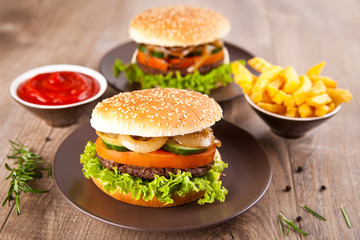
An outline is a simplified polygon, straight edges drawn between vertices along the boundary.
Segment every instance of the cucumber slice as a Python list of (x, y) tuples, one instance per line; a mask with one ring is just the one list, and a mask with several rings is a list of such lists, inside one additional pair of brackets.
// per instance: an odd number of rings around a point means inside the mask
[(222, 47), (218, 47), (214, 49), (211, 51), (211, 54), (214, 54), (222, 50), (224, 48)]
[(186, 56), (192, 57), (195, 56), (201, 56), (202, 55), (202, 51), (195, 51), (190, 53)]
[(164, 150), (168, 152), (174, 153), (180, 155), (192, 155), (202, 153), (207, 151), (209, 149), (205, 148), (192, 148), (186, 147), (182, 145), (174, 143), (167, 143), (161, 148)]
[(138, 45), (138, 50), (144, 53), (146, 53), (146, 48), (147, 50), (146, 45)]
[[(202, 51), (195, 51), (190, 53), (186, 56), (192, 57), (196, 56), (200, 56), (202, 55)], [(222, 47), (216, 47), (218, 48), (214, 48), (211, 52), (211, 54), (214, 54), (219, 52), (224, 48)]]
[[(152, 52), (151, 50), (150, 55), (154, 57), (163, 59), (165, 56), (165, 54), (161, 52), (153, 51)], [(142, 52), (143, 53), (147, 54), (147, 46), (145, 45), (138, 45), (138, 50)]]
[(108, 143), (102, 139), (102, 141), (104, 145), (107, 149), (119, 151), (119, 152), (123, 152), (132, 151), (130, 150), (125, 147), (120, 145), (116, 145), (114, 144)]
[(165, 54), (160, 52), (152, 51), (151, 52), (151, 56), (158, 58), (159, 58), (163, 59), (165, 56)]

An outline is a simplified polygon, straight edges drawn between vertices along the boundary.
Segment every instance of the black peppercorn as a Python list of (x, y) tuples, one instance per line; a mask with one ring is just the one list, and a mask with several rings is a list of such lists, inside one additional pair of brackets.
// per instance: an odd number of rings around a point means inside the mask
[(324, 186), (323, 184), (320, 188), (320, 191), (324, 191), (326, 188), (325, 184)]
[(288, 184), (285, 188), (286, 193), (287, 192), (291, 190), (291, 186), (289, 185)]
[(50, 137), (46, 137), (45, 140), (47, 142), (48, 142), (52, 139)]
[(297, 222), (300, 222), (302, 219), (301, 215), (300, 217), (299, 215), (296, 219)]
[(296, 170), (297, 173), (299, 173), (303, 171), (303, 169), (300, 165)]

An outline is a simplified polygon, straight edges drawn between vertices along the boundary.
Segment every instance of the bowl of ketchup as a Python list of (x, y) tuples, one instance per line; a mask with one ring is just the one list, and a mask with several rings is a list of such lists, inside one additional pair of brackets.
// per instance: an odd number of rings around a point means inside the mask
[(91, 104), (95, 104), (98, 98), (103, 95), (107, 87), (107, 82), (103, 75), (92, 69), (82, 66), (62, 64), (56, 65), (49, 65), (36, 68), (23, 73), (12, 82), (10, 89), (11, 96), (19, 103), (28, 110), (45, 121), (49, 126), (61, 127), (70, 125), (76, 122), (81, 115), (85, 112), (85, 107)]

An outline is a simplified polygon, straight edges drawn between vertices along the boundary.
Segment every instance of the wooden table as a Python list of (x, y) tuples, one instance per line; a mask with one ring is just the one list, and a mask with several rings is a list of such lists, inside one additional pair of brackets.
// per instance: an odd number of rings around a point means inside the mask
[[(9, 239), (190, 239), (282, 239), (277, 219), (279, 212), (292, 219), (302, 215), (300, 226), (311, 235), (306, 238), (291, 230), (289, 239), (360, 239), (360, 147), (360, 107), (358, 97), (360, 93), (360, 3), (354, 0), (340, 1), (331, 0), (325, 1), (194, 1), (182, 1), (206, 6), (218, 10), (229, 18), (233, 29), (226, 40), (281, 66), (292, 65), (302, 74), (311, 66), (323, 60), (327, 62), (324, 73), (338, 81), (340, 87), (350, 89), (354, 96), (353, 102), (343, 107), (342, 112), (302, 138), (293, 140), (281, 138), (270, 132), (268, 127), (259, 119), (241, 97), (223, 104), (224, 117), (254, 135), (261, 143), (273, 168), (273, 178), (267, 193), (256, 205), (243, 214), (217, 226), (197, 231), (178, 233), (150, 233), (119, 228), (96, 220), (78, 211), (64, 199), (51, 179), (44, 178), (33, 183), (36, 188), (51, 189), (47, 194), (26, 194), (21, 197), (21, 215), (17, 217), (13, 205), (0, 208), (0, 239)], [(7, 139), (19, 139), (35, 152), (40, 154), (47, 163), (51, 163), (60, 144), (70, 133), (89, 120), (90, 109), (75, 125), (63, 128), (50, 127), (18, 105), (9, 95), (9, 88), (12, 80), (26, 70), (42, 65), (62, 63), (82, 65), (97, 69), (101, 58), (106, 52), (129, 39), (127, 28), (130, 20), (138, 12), (152, 6), (170, 4), (170, 1), (123, 1), (119, 0), (97, 1), (82, 0), (72, 1), (40, 1), (24, 0), (12, 1), (0, 0), (0, 97), (1, 121), (0, 141), (1, 145), (0, 192), (1, 200), (5, 197), (10, 183), (3, 180), (8, 172), (3, 166), (10, 148)], [(326, 222), (318, 220), (301, 208), (300, 204), (306, 204), (326, 217)], [(348, 228), (340, 211), (340, 205), (345, 205), (353, 226), (352, 230)], [(113, 95), (116, 91), (110, 87), (104, 97)], [(304, 169), (300, 174), (294, 171), (300, 166)], [(290, 192), (283, 192), (287, 185), (291, 186)], [(327, 187), (325, 191), (318, 191), (323, 184)]]

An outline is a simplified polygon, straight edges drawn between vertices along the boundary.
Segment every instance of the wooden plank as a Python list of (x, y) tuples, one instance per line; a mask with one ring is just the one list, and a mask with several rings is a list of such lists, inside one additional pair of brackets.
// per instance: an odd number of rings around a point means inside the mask
[[(359, 103), (356, 98), (336, 116), (303, 138), (295, 140), (285, 140), (271, 133), (268, 128), (255, 114), (242, 97), (223, 104), (224, 117), (253, 134), (262, 143), (273, 168), (273, 179), (268, 191), (259, 203), (245, 213), (225, 223), (198, 231), (178, 233), (150, 233), (118, 228), (93, 219), (72, 207), (60, 194), (50, 178), (34, 182), (35, 187), (50, 189), (49, 193), (41, 195), (29, 194), (22, 196), (22, 213), (19, 217), (13, 212), (8, 216), (11, 208), (6, 207), (0, 208), (0, 220), (4, 227), (0, 235), (2, 239), (49, 239), (54, 238), (101, 239), (105, 238), (128, 239), (194, 239), (282, 239), (277, 220), (280, 211), (292, 219), (302, 215), (301, 227), (311, 234), (310, 238), (339, 239), (360, 239), (358, 229), (360, 214), (358, 210), (360, 174), (358, 162), (359, 124), (355, 116), (360, 116)], [(25, 70), (41, 65), (55, 63), (70, 63), (88, 66), (96, 69), (102, 56), (113, 47), (128, 40), (128, 22), (138, 12), (154, 5), (168, 5), (167, 1), (139, 1), (135, 4), (115, 0), (110, 2), (86, 1), (59, 2), (55, 1), (38, 2), (25, 0), (14, 2), (0, 0), (0, 31), (1, 73), (0, 106), (4, 113), (0, 117), (3, 128), (0, 132), (2, 146), (8, 146), (7, 139), (19, 138), (36, 152), (40, 153), (48, 164), (52, 160), (63, 139), (79, 126), (89, 120), (90, 109), (88, 109), (78, 123), (70, 127), (52, 129), (17, 105), (7, 94), (11, 80)], [(318, 2), (309, 1), (293, 2), (275, 1), (267, 2), (259, 0), (243, 2), (230, 1), (225, 4), (218, 1), (207, 1), (206, 6), (224, 13), (232, 23), (232, 31), (225, 39), (279, 65), (292, 65), (300, 72), (305, 72), (308, 67), (322, 60), (326, 60), (325, 73), (339, 81), (340, 86), (351, 89), (355, 96), (359, 95), (360, 87), (357, 80), (360, 76), (360, 72), (357, 67), (360, 63), (358, 41), (359, 17), (356, 12), (360, 4), (353, 0), (348, 0), (346, 4), (334, 1)], [(327, 217), (327, 222), (321, 222), (302, 210), (300, 204), (305, 204)], [(340, 204), (345, 205), (354, 226), (352, 230), (348, 229), (339, 209)], [(6, 194), (8, 183), (0, 180), (0, 197)], [(8, 147), (3, 147), (0, 151), (3, 160), (8, 153)], [(289, 239), (303, 239), (299, 234), (292, 232)], [(294, 173), (297, 166), (303, 166), (304, 172)], [(7, 171), (0, 167), (0, 176), (5, 177)], [(292, 191), (284, 192), (285, 185), (291, 185)], [(328, 187), (325, 191), (319, 192), (320, 185)], [(204, 5), (204, 1), (194, 1), (198, 5)], [(105, 96), (116, 93), (110, 89)], [(51, 141), (45, 143), (45, 137), (50, 137)]]
[[(360, 134), (358, 124), (354, 122), (354, 114), (359, 115), (359, 103), (354, 101), (344, 107), (341, 113), (310, 133), (304, 138), (297, 140), (288, 140), (287, 142), (293, 175), (297, 211), (288, 213), (293, 219), (298, 215), (302, 216), (301, 227), (313, 237), (320, 237), (326, 239), (333, 239), (335, 235), (340, 239), (359, 239), (358, 231), (352, 231), (348, 229), (340, 212), (340, 205), (345, 204), (353, 216), (353, 221), (358, 222), (359, 216), (356, 206), (359, 198), (359, 192), (354, 190), (359, 188), (360, 177), (359, 172), (359, 163), (354, 156), (358, 156), (359, 150), (355, 145), (359, 143)], [(290, 4), (283, 2), (277, 1), (270, 3), (270, 10), (273, 40), (279, 46), (276, 51), (276, 58), (279, 64), (293, 65), (301, 74), (305, 73), (307, 68), (323, 60), (327, 62), (324, 73), (338, 81), (340, 87), (349, 88), (353, 92), (354, 96), (359, 94), (360, 89), (356, 80), (358, 75), (356, 61), (349, 60), (356, 54), (358, 59), (359, 49), (352, 44), (358, 38), (358, 34), (352, 30), (360, 28), (360, 18), (356, 14), (352, 14), (350, 9), (344, 10), (344, 2), (339, 6), (336, 1), (328, 1), (324, 3), (309, 1), (294, 2)], [(300, 207), (301, 204), (305, 204), (328, 218), (326, 222), (319, 221)], [(302, 166), (304, 171), (300, 173), (293, 173), (298, 166)], [(359, 4), (354, 1), (347, 1), (348, 6), (355, 6)], [(318, 191), (323, 184), (328, 188), (324, 191)], [(353, 26), (349, 28), (345, 27), (349, 22)]]
[[(4, 114), (0, 114), (0, 121), (3, 127), (0, 133), (1, 138), (0, 142), (3, 146), (0, 151), (2, 157), (5, 162), (5, 157), (9, 152), (10, 146), (7, 141), (18, 139), (31, 148), (34, 152), (39, 153), (43, 149), (45, 142), (45, 138), (51, 133), (51, 128), (45, 124), (39, 119), (25, 110), (10, 97), (9, 90), (11, 82), (16, 76), (29, 69), (46, 64), (59, 63), (77, 63), (80, 65), (87, 60), (87, 56), (88, 48), (86, 44), (92, 45), (96, 39), (93, 34), (88, 35), (88, 39), (84, 44), (81, 36), (88, 30), (84, 27), (77, 31), (78, 35), (73, 36), (80, 41), (76, 44), (70, 41), (71, 32), (67, 30), (73, 24), (74, 19), (67, 18), (68, 8), (73, 9), (81, 9), (81, 5), (64, 5), (61, 9), (57, 3), (37, 2), (23, 1), (21, 4), (1, 1), (2, 29), (0, 51), (3, 55), (0, 59), (0, 69), (2, 88), (0, 88), (0, 95), (4, 96), (0, 102), (0, 107)], [(2, 226), (6, 223), (8, 215), (12, 208), (6, 206), (0, 209), (0, 219)], [(81, 14), (74, 14), (72, 17), (79, 18), (77, 23), (82, 22), (90, 15), (94, 15), (97, 7), (90, 12), (84, 12)], [(9, 185), (8, 181), (0, 181), (0, 194), (2, 200), (6, 195)], [(30, 193), (21, 197), (22, 208), (25, 212), (27, 198), (37, 198)], [(2, 179), (9, 174), (4, 167), (0, 167), (0, 175)], [(64, 128), (60, 130), (66, 135), (70, 133), (71, 129)], [(28, 215), (28, 218), (21, 216), (24, 220), (28, 221), (32, 219), (32, 215)], [(13, 211), (12, 219), (15, 221), (19, 220)], [(58, 28), (63, 24), (69, 26), (64, 28)], [(51, 150), (54, 154), (58, 146)], [(46, 159), (47, 163), (51, 162), (51, 159)], [(81, 44), (86, 47), (79, 49)], [(88, 121), (89, 111), (85, 120)], [(95, 28), (97, 22), (91, 27)], [(99, 30), (102, 27), (98, 25)]]
[[(5, 197), (9, 188), (9, 181), (3, 180), (10, 172), (4, 168), (4, 163), (7, 162), (12, 165), (13, 160), (7, 160), (6, 157), (10, 152), (10, 145), (7, 140), (14, 140), (18, 139), (31, 148), (34, 152), (39, 152), (43, 145), (45, 137), (49, 134), (50, 128), (42, 123), (42, 122), (17, 104), (10, 96), (9, 92), (11, 81), (19, 74), (23, 71), (32, 67), (25, 63), (22, 57), (25, 51), (17, 44), (21, 41), (20, 36), (27, 19), (28, 15), (24, 14), (26, 8), (30, 6), (23, 4), (22, 7), (17, 7), (10, 2), (3, 1), (0, 8), (1, 24), (0, 51), (2, 56), (0, 59), (0, 69), (1, 83), (0, 94), (1, 98), (0, 105), (2, 112), (0, 116), (0, 120), (2, 127), (0, 133), (0, 143), (2, 147), (0, 150), (1, 160), (0, 175), (2, 180), (0, 182), (0, 190), (1, 202)], [(3, 206), (0, 210), (0, 217), (1, 225), (6, 222), (8, 215), (13, 207)]]

